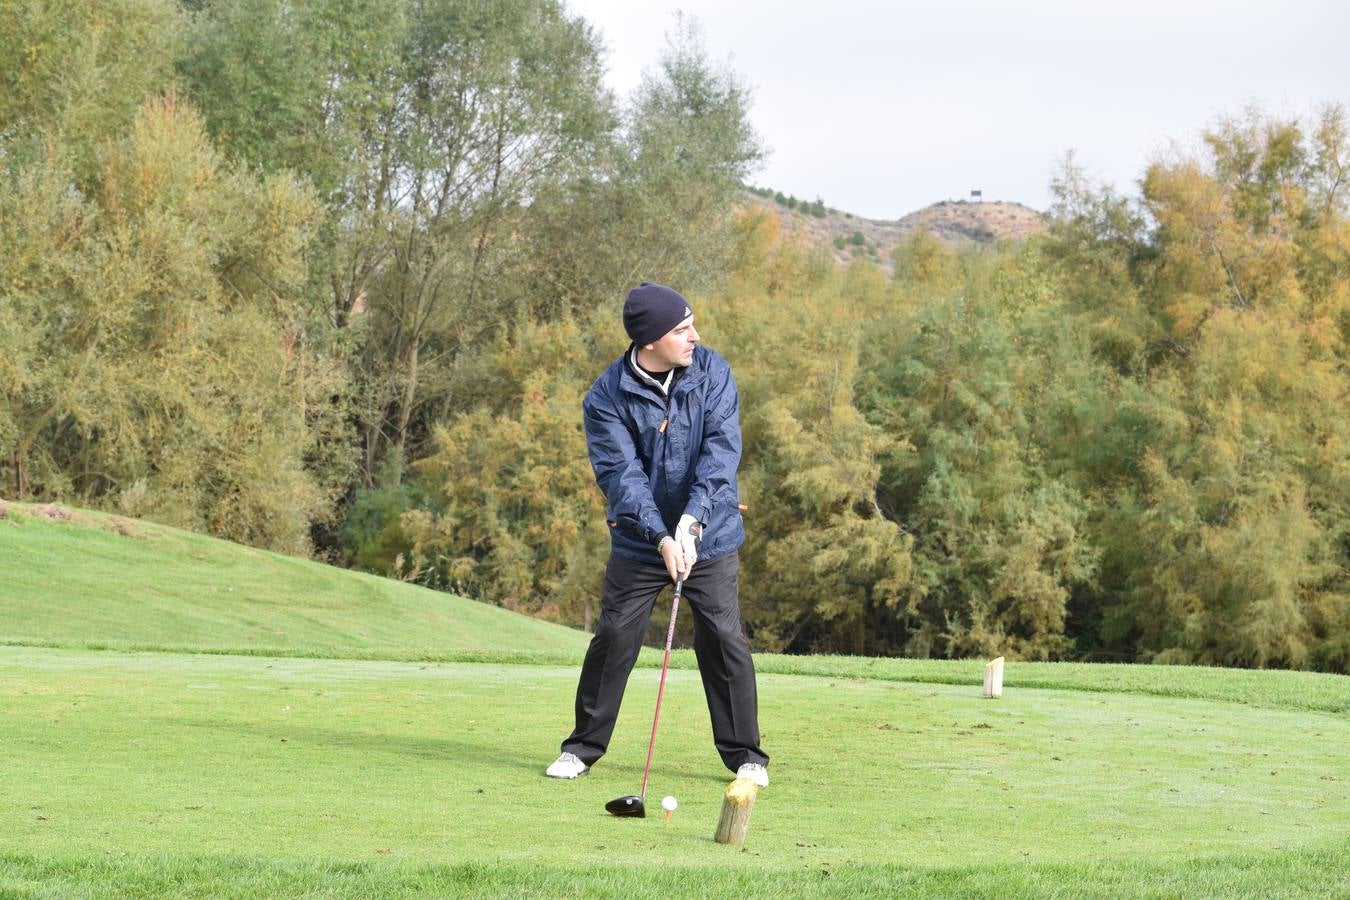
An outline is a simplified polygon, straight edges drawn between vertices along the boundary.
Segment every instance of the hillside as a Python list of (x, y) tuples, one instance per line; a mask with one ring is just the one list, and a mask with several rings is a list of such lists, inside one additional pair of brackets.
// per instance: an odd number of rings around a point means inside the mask
[(777, 216), (785, 232), (797, 235), (810, 244), (828, 250), (840, 265), (846, 265), (856, 258), (868, 259), (889, 272), (893, 269), (892, 250), (917, 230), (925, 230), (949, 245), (958, 246), (964, 243), (992, 244), (1001, 239), (1022, 240), (1047, 228), (1044, 214), (1016, 202), (941, 201), (895, 220), (869, 219), (829, 207), (823, 219), (749, 192), (743, 192), (740, 199), (748, 206), (761, 208)]
[(200, 652), (415, 659), (543, 657), (569, 663), (579, 659), (589, 639), (585, 633), (424, 587), (263, 551), (153, 523), (56, 506), (40, 507), (0, 501), (0, 645), (175, 649)]
[[(56, 647), (405, 661), (409, 660), (523, 662), (577, 666), (590, 639), (586, 633), (419, 586), (259, 550), (141, 520), (63, 507), (0, 502), (0, 646)], [(1350, 680), (1317, 673), (1190, 668), (1182, 680), (1174, 668), (1131, 665), (1018, 662), (1005, 679), (1008, 686), (1241, 702), (1256, 707), (1350, 712)], [(756, 653), (756, 669), (763, 674), (866, 679), (884, 683), (980, 685), (983, 661)], [(659, 601), (652, 622), (660, 631), (639, 660), (641, 667), (660, 667), (669, 595)], [(678, 637), (671, 667), (688, 670), (696, 666), (688, 637)]]

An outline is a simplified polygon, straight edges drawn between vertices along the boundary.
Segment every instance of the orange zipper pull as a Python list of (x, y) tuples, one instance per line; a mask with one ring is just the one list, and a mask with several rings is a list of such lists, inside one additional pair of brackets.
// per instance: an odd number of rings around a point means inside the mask
[(668, 422), (668, 418), (662, 420), (662, 422), (659, 428), (659, 433), (664, 433), (667, 427)]

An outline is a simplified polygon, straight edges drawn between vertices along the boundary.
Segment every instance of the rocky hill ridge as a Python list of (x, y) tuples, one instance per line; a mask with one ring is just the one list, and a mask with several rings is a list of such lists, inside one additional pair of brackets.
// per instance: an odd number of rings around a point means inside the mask
[(808, 212), (810, 204), (802, 203), (794, 209), (769, 197), (747, 192), (742, 195), (743, 201), (777, 215), (784, 231), (798, 236), (812, 245), (827, 249), (842, 266), (858, 258), (868, 259), (889, 272), (893, 266), (892, 250), (915, 231), (924, 230), (953, 247), (965, 243), (992, 244), (1001, 239), (1021, 240), (1046, 229), (1046, 215), (1020, 203), (997, 201), (987, 202), (941, 201), (895, 220), (869, 219), (831, 208), (824, 208), (824, 217)]

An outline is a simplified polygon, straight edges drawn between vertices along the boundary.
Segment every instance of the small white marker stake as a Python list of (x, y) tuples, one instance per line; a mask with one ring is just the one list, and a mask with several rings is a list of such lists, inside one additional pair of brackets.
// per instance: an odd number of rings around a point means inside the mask
[(1004, 657), (999, 657), (986, 664), (984, 672), (984, 698), (1001, 698), (1003, 689)]

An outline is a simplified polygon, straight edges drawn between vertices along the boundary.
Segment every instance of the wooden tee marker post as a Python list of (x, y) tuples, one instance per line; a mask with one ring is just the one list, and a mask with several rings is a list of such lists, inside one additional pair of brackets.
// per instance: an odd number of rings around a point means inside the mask
[(738, 777), (729, 784), (724, 794), (724, 799), (714, 837), (717, 843), (740, 845), (744, 844), (753, 808), (757, 795), (758, 787), (752, 779)]
[(1004, 657), (999, 657), (986, 664), (984, 671), (984, 698), (1001, 698), (1003, 689)]

